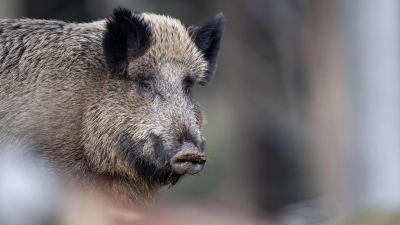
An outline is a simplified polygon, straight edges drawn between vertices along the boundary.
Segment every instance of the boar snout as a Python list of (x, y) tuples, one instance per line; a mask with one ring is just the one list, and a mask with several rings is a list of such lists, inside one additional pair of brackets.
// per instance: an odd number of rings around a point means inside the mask
[(181, 151), (177, 152), (171, 159), (171, 166), (174, 172), (178, 174), (191, 174), (191, 175), (199, 173), (204, 167), (206, 160), (204, 153), (198, 151), (198, 149), (194, 144), (186, 142), (185, 141), (182, 145)]

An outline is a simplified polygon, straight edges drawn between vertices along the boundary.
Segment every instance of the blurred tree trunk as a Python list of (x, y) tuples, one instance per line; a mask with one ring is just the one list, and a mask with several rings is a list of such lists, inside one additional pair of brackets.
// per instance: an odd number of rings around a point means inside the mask
[(346, 68), (349, 75), (351, 99), (351, 147), (349, 169), (351, 173), (349, 179), (351, 187), (350, 192), (351, 206), (358, 210), (373, 209), (390, 209), (396, 211), (400, 209), (400, 29), (399, 25), (400, 17), (400, 3), (396, 0), (366, 0), (364, 1), (342, 1), (343, 27), (346, 56), (349, 63)]
[(310, 71), (311, 97), (311, 113), (313, 124), (313, 139), (315, 152), (317, 163), (317, 172), (319, 179), (319, 193), (323, 198), (323, 208), (327, 210), (331, 215), (339, 215), (343, 213), (347, 204), (345, 182), (346, 167), (345, 166), (345, 153), (348, 147), (347, 142), (348, 133), (347, 120), (346, 84), (343, 69), (343, 63), (341, 57), (341, 46), (339, 40), (339, 28), (337, 22), (337, 6), (334, 0), (319, 1), (314, 0), (308, 17), (306, 31), (304, 50), (305, 55), (308, 59), (308, 67)]

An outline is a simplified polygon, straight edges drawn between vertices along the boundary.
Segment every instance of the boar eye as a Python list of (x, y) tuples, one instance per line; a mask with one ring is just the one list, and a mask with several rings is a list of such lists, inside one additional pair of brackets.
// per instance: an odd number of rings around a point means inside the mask
[(185, 94), (191, 94), (191, 89), (193, 86), (194, 82), (191, 78), (187, 77), (188, 78), (185, 78), (183, 82), (184, 88), (184, 90)]
[(185, 92), (186, 94), (190, 94), (191, 92), (192, 85), (190, 84), (188, 84), (185, 88)]
[(148, 82), (142, 82), (141, 84), (144, 90), (149, 91), (153, 90), (152, 89), (151, 84)]
[(143, 98), (144, 97), (146, 99), (151, 99), (156, 93), (156, 88), (153, 80), (141, 80), (139, 84), (140, 88), (140, 92)]

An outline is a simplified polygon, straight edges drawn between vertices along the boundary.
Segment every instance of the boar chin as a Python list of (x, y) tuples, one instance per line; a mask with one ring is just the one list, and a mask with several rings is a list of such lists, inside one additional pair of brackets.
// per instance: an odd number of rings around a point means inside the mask
[(150, 135), (149, 141), (154, 148), (148, 153), (144, 154), (145, 150), (144, 147), (146, 144), (146, 140), (134, 142), (129, 134), (126, 133), (120, 136), (119, 143), (118, 142), (120, 157), (125, 160), (129, 160), (127, 161), (134, 167), (132, 168), (139, 177), (148, 182), (151, 186), (166, 185), (173, 185), (177, 183), (182, 176), (182, 175), (174, 172), (170, 164), (171, 157), (167, 152), (161, 139), (161, 138), (155, 135)]
[(136, 173), (142, 178), (150, 183), (150, 185), (156, 185), (154, 186), (161, 185), (159, 186), (168, 185), (173, 185), (177, 183), (182, 176), (182, 175), (175, 173), (172, 169), (169, 163), (162, 166), (158, 165), (152, 161), (149, 157), (138, 157), (135, 161), (134, 166)]

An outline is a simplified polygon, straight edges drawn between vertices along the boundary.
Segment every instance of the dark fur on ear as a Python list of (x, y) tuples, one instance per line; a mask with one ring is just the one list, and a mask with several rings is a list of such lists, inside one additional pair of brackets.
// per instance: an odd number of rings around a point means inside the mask
[(215, 17), (204, 24), (200, 26), (196, 27), (189, 27), (188, 30), (190, 36), (197, 46), (204, 54), (205, 59), (209, 62), (208, 70), (206, 76), (206, 80), (200, 84), (204, 85), (208, 83), (212, 80), (216, 67), (219, 49), (220, 49), (220, 43), (224, 27), (226, 20), (223, 14), (219, 12)]
[(113, 14), (108, 18), (103, 39), (103, 46), (107, 67), (112, 74), (119, 76), (126, 76), (126, 72), (128, 64), (128, 57), (136, 58), (144, 54), (150, 46), (150, 30), (144, 22), (140, 19), (138, 15), (127, 9), (120, 7), (114, 9)]

